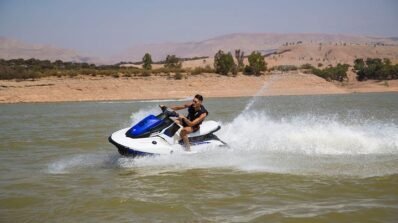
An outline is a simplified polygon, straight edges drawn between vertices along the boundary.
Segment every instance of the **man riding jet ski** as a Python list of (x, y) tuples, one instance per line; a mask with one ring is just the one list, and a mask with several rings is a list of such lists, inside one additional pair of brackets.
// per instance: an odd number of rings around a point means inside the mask
[[(187, 107), (190, 111), (187, 117), (179, 115), (174, 111), (169, 109), (165, 106), (160, 106), (163, 112), (156, 116), (152, 115), (148, 116), (130, 128), (122, 129), (114, 133), (109, 137), (109, 141), (117, 147), (120, 154), (123, 155), (138, 156), (160, 154), (170, 154), (178, 150), (184, 150), (184, 137), (187, 137), (188, 147), (185, 146), (187, 150), (193, 149), (196, 151), (202, 148), (206, 148), (210, 146), (225, 146), (226, 144), (213, 134), (221, 128), (217, 122), (213, 121), (203, 121), (204, 118), (199, 118), (208, 114), (200, 103), (192, 103), (192, 105), (178, 106), (171, 108), (175, 110), (183, 109)], [(184, 129), (184, 125), (193, 129)], [(194, 99), (199, 100), (195, 95)], [(202, 112), (198, 112), (199, 107)], [(178, 120), (174, 120), (177, 116)], [(192, 110), (194, 111), (192, 117)], [(200, 106), (193, 104), (199, 104)]]
[[(203, 100), (203, 98), (201, 95), (197, 94), (193, 99), (192, 103), (190, 104), (186, 104), (182, 106), (175, 106), (170, 108), (173, 110), (179, 110), (183, 109), (188, 108), (188, 113), (187, 117), (180, 115), (178, 116), (178, 120), (176, 120), (177, 123), (183, 126), (183, 128), (180, 132), (180, 135), (183, 140), (186, 151), (190, 151), (190, 145), (188, 137), (188, 134), (195, 132), (199, 130), (200, 126), (208, 114), (208, 112), (202, 104)], [(161, 109), (164, 106), (160, 105)]]

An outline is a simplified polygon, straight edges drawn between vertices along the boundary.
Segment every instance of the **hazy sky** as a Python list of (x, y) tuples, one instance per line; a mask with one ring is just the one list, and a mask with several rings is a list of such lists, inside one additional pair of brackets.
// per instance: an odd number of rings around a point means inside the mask
[(140, 1), (124, 0), (0, 0), (0, 36), (16, 39), (30, 43), (49, 44), (59, 47), (75, 49), (83, 53), (89, 53), (101, 55), (108, 55), (119, 52), (129, 46), (145, 43), (198, 41), (229, 33), (247, 32), (308, 33), (333, 33), (354, 34), (378, 36), (398, 36), (398, 0), (343, 0), (339, 1), (323, 0), (200, 0), (193, 1), (185, 0), (145, 0)]

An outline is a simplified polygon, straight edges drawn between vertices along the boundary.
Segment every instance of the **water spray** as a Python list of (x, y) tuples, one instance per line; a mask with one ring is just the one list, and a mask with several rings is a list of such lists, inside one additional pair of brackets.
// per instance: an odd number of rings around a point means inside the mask
[(259, 96), (263, 95), (269, 88), (273, 83), (274, 82), (280, 78), (280, 76), (271, 75), (270, 79), (268, 81), (264, 81), (264, 83), (262, 87), (256, 93), (249, 102), (246, 106), (242, 113), (244, 113), (250, 110), (253, 105), (257, 100)]

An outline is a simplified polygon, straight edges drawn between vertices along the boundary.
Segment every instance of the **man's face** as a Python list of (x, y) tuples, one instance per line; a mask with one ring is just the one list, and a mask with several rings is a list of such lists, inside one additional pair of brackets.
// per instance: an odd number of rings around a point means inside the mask
[(199, 108), (201, 104), (201, 101), (196, 98), (194, 98), (193, 101), (193, 105), (195, 108)]

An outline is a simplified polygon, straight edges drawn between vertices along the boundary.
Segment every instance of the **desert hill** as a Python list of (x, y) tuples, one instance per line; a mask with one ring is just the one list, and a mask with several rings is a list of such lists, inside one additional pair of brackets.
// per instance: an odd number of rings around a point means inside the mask
[[(338, 60), (347, 61), (354, 57), (363, 55), (367, 57), (389, 54), (394, 57), (398, 44), (397, 38), (377, 37), (357, 36), (334, 34), (319, 34), (315, 33), (291, 34), (261, 33), (236, 33), (217, 37), (197, 42), (144, 44), (131, 47), (126, 45), (126, 50), (116, 55), (97, 55), (96, 57), (84, 56), (74, 50), (57, 48), (53, 46), (28, 44), (20, 41), (0, 37), (0, 58), (4, 59), (29, 58), (83, 62), (102, 64), (113, 64), (122, 61), (140, 61), (145, 53), (150, 52), (154, 61), (164, 60), (168, 54), (173, 54), (178, 57), (189, 58), (201, 56), (213, 57), (216, 52), (221, 49), (227, 52), (232, 52), (236, 49), (242, 49), (247, 55), (252, 51), (259, 51), (265, 55), (278, 51), (279, 53), (290, 49), (290, 52), (284, 53), (275, 64), (292, 64), (292, 57), (300, 60), (293, 63), (300, 64), (307, 59), (311, 63), (319, 63), (319, 59), (324, 62), (323, 58), (333, 62)], [(319, 51), (319, 44), (323, 45)], [(271, 65), (275, 61), (269, 61)]]
[(146, 52), (150, 52), (154, 60), (163, 60), (168, 54), (172, 54), (186, 58), (198, 56), (208, 56), (212, 57), (219, 49), (226, 51), (232, 52), (236, 49), (240, 49), (247, 53), (256, 50), (266, 54), (270, 53), (278, 49), (285, 44), (296, 44), (300, 42), (303, 44), (313, 44), (316, 46), (320, 43), (327, 44), (370, 45), (368, 46), (377, 45), (398, 45), (398, 41), (393, 38), (358, 36), (334, 34), (314, 34), (310, 33), (298, 34), (255, 33), (240, 33), (236, 34), (230, 34), (198, 42), (176, 43), (166, 43), (139, 45), (129, 48), (119, 56), (113, 57), (113, 60), (120, 61), (139, 61)]
[(94, 62), (96, 63), (100, 62), (100, 59), (91, 57), (83, 56), (77, 52), (73, 50), (60, 48), (53, 46), (49, 45), (37, 44), (31, 44), (16, 40), (3, 37), (0, 37), (0, 58), (8, 60), (11, 59), (17, 59), (21, 58), (24, 59), (28, 59), (33, 58), (43, 60), (49, 60), (53, 61), (57, 60), (77, 62), (85, 62), (90, 63)]
[[(310, 64), (316, 67), (325, 67), (329, 65), (335, 66), (337, 63), (353, 65), (353, 61), (358, 58), (389, 58), (394, 64), (398, 62), (398, 45), (387, 45), (353, 44), (335, 43), (307, 43), (282, 46), (274, 50), (273, 52), (266, 55), (265, 60), (269, 69), (275, 66), (290, 65), (299, 66), (305, 64)], [(193, 68), (198, 67), (213, 66), (214, 61), (213, 56), (205, 59), (192, 60), (183, 62), (183, 68)], [(245, 58), (244, 63), (248, 64), (247, 58)], [(247, 56), (250, 51), (244, 52)], [(160, 67), (160, 65), (156, 65), (155, 67)]]
[(352, 65), (354, 60), (358, 58), (389, 58), (394, 63), (398, 63), (398, 45), (388, 45), (366, 44), (356, 44), (336, 43), (330, 42), (332, 43), (305, 44), (301, 44), (290, 46), (284, 46), (278, 49), (276, 54), (266, 57), (267, 62), (270, 66), (287, 65), (301, 65), (307, 63), (311, 64), (315, 66), (322, 65), (335, 65), (339, 63)]

